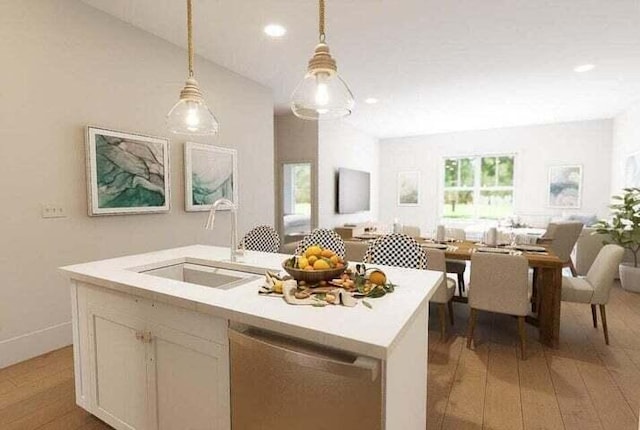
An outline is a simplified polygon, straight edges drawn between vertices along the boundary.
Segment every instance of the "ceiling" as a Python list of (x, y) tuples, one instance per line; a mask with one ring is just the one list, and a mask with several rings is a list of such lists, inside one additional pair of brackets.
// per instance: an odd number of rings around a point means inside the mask
[[(338, 63), (339, 71), (356, 96), (356, 109), (348, 122), (371, 135), (382, 138), (613, 117), (640, 98), (640, 0), (327, 0), (327, 40)], [(195, 45), (197, 54), (272, 88), (278, 113), (287, 111), (289, 96), (302, 76), (317, 40), (317, 2), (313, 0), (194, 0)], [(185, 2), (178, 0), (82, 0), (87, 3), (129, 23), (180, 46), (186, 46)], [(284, 25), (289, 33), (280, 40), (269, 39), (261, 30), (272, 21)], [(595, 70), (580, 74), (573, 71), (573, 67), (585, 63), (596, 64)], [(381, 101), (373, 106), (363, 103), (369, 96)]]

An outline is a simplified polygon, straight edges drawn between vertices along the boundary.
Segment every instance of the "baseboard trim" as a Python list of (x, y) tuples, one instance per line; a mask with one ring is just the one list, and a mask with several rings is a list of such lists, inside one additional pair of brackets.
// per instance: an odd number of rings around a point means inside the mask
[(69, 345), (72, 343), (72, 327), (70, 321), (1, 341), (0, 342), (0, 369)]

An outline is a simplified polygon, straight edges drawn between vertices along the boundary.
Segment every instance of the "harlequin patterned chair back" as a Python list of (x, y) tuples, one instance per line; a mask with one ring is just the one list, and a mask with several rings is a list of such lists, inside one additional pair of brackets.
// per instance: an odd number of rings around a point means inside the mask
[(364, 261), (374, 264), (380, 264), (392, 266), (421, 269), (426, 269), (426, 255), (424, 251), (415, 239), (403, 234), (391, 234), (380, 237), (371, 243), (365, 255)]
[(245, 234), (241, 242), (244, 249), (249, 250), (266, 252), (275, 253), (279, 252), (280, 244), (280, 239), (278, 234), (273, 227), (266, 225), (260, 225), (255, 227)]
[(345, 254), (345, 245), (343, 239), (333, 230), (321, 228), (316, 228), (299, 243), (296, 249), (295, 253), (300, 254), (310, 246), (314, 245), (318, 245), (324, 248), (327, 248), (333, 251), (339, 256), (344, 258)]

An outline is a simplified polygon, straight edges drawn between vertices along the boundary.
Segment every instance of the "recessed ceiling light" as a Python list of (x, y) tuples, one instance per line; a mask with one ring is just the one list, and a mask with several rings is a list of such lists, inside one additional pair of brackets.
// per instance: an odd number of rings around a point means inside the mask
[(287, 30), (282, 25), (276, 24), (270, 24), (264, 27), (264, 33), (273, 38), (278, 38), (282, 37), (286, 34)]
[(376, 98), (371, 97), (366, 99), (365, 98), (365, 103), (370, 104), (374, 104), (378, 103), (379, 100)]
[(578, 73), (582, 73), (587, 72), (595, 68), (595, 65), (591, 64), (585, 64), (577, 66), (574, 69), (574, 71)]

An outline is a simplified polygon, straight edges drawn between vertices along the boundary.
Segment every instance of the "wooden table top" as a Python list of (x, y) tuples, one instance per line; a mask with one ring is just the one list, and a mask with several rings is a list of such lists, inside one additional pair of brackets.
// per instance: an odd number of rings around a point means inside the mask
[[(530, 267), (543, 267), (558, 268), (563, 266), (563, 262), (546, 246), (543, 246), (548, 250), (544, 253), (538, 252), (523, 252), (522, 255), (526, 257), (529, 262)], [(475, 242), (469, 241), (463, 241), (459, 242), (452, 242), (451, 245), (457, 249), (453, 250), (446, 250), (445, 253), (446, 258), (456, 260), (470, 260), (473, 253), (478, 246)]]

